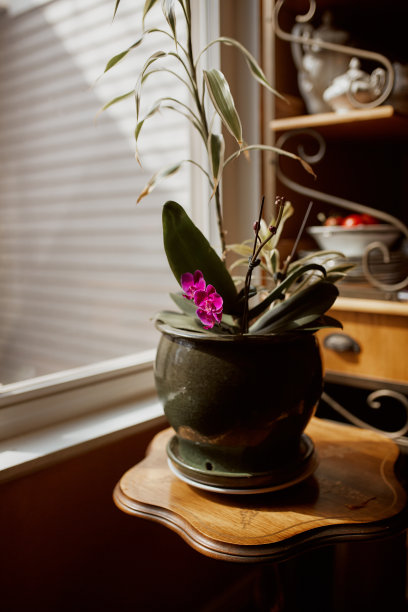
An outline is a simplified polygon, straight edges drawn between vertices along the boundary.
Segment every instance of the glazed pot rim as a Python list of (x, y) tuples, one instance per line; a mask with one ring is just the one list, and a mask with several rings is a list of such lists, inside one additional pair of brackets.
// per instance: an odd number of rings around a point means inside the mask
[(207, 342), (235, 342), (239, 341), (244, 342), (264, 342), (267, 340), (271, 342), (277, 342), (287, 340), (292, 340), (299, 338), (314, 337), (314, 333), (310, 332), (304, 332), (294, 331), (277, 334), (215, 334), (195, 332), (190, 330), (184, 330), (176, 328), (166, 323), (156, 321), (155, 325), (158, 330), (163, 333), (175, 337)]

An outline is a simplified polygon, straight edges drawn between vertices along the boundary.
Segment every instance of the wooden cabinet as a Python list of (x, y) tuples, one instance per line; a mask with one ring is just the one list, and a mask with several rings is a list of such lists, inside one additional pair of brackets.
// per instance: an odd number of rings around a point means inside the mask
[(321, 330), (318, 334), (320, 342), (325, 370), (331, 374), (351, 376), (373, 381), (380, 381), (384, 383), (408, 384), (408, 307), (406, 303), (339, 297), (331, 314), (343, 322), (343, 330)]
[[(330, 11), (334, 25), (350, 33), (350, 46), (383, 55), (395, 70), (392, 93), (382, 104), (371, 108), (354, 108), (342, 113), (332, 111), (309, 113), (299, 88), (298, 67), (294, 60), (290, 41), (277, 34), (273, 11), (267, 2), (263, 2), (263, 59), (278, 91), (286, 96), (287, 102), (264, 102), (264, 115), (267, 125), (266, 141), (277, 143), (294, 152), (314, 156), (317, 147), (326, 147), (324, 152), (313, 167), (318, 178), (308, 176), (290, 160), (279, 158), (277, 178), (264, 167), (264, 188), (266, 193), (283, 195), (292, 201), (297, 213), (285, 229), (287, 239), (293, 239), (308, 203), (312, 198), (314, 204), (308, 225), (319, 225), (319, 213), (344, 215), (354, 211), (341, 208), (338, 203), (346, 202), (357, 203), (389, 214), (408, 225), (408, 75), (405, 88), (400, 73), (408, 73), (408, 50), (405, 32), (408, 14), (408, 3), (404, 0), (377, 1), (357, 0), (316, 0), (316, 10), (310, 23), (315, 27), (321, 24), (325, 11)], [(359, 283), (339, 284), (341, 296), (331, 314), (343, 321), (344, 329), (341, 333), (351, 337), (359, 347), (358, 351), (326, 348), (327, 336), (339, 330), (326, 330), (319, 333), (327, 375), (352, 377), (354, 385), (359, 379), (408, 386), (408, 302), (402, 293), (396, 290), (384, 291), (373, 287), (365, 279)], [(306, 13), (312, 4), (298, 0), (279, 0), (279, 29), (290, 34), (298, 16)], [(299, 248), (307, 251), (317, 249), (317, 244), (305, 232)], [(361, 61), (361, 66), (368, 74), (376, 68), (376, 62), (371, 58)], [(408, 260), (408, 248), (401, 239), (399, 248)], [(323, 140), (321, 145), (311, 131)]]

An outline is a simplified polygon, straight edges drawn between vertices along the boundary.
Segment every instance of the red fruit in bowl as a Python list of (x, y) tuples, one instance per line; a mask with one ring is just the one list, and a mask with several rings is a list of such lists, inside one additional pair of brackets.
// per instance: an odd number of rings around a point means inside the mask
[(358, 214), (350, 214), (343, 219), (342, 224), (343, 227), (353, 227), (364, 224), (363, 223), (361, 219), (362, 215)]
[(369, 214), (362, 214), (360, 215), (362, 223), (366, 225), (378, 224), (380, 222), (376, 218)]
[(342, 225), (343, 218), (340, 216), (329, 216), (324, 222), (323, 226), (337, 226)]
[(344, 218), (342, 222), (342, 226), (347, 227), (354, 227), (358, 225), (367, 225), (378, 224), (378, 220), (372, 216), (368, 214), (350, 214)]

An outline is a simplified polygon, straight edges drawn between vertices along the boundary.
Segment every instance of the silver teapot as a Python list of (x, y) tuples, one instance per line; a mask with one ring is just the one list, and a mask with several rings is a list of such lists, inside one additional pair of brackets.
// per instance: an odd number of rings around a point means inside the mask
[(298, 83), (299, 89), (309, 113), (330, 112), (330, 107), (323, 98), (323, 93), (336, 77), (344, 73), (347, 69), (349, 62), (349, 56), (340, 52), (324, 49), (319, 45), (319, 41), (345, 45), (349, 38), (349, 34), (345, 31), (334, 28), (332, 24), (332, 14), (327, 10), (322, 17), (322, 24), (315, 30), (311, 24), (296, 24), (292, 30), (292, 36), (304, 38), (304, 43), (291, 41), (291, 49), (298, 73)]
[(333, 111), (338, 112), (346, 112), (353, 109), (366, 106), (373, 102), (379, 97), (383, 90), (386, 82), (386, 71), (381, 68), (376, 68), (370, 75), (362, 70), (361, 71), (359, 58), (353, 57), (350, 61), (348, 70), (343, 74), (335, 78), (332, 84), (324, 91), (323, 98)]

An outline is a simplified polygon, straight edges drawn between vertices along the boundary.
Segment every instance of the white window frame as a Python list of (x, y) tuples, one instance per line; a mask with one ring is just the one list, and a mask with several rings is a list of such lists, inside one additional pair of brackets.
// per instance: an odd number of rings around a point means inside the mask
[[(43, 433), (51, 437), (64, 426), (66, 433), (84, 419), (93, 419), (95, 433), (82, 438), (78, 446), (87, 441), (87, 449), (92, 438), (96, 441), (100, 436), (98, 422), (109, 420), (111, 413), (125, 410), (127, 416), (121, 420), (123, 436), (143, 422), (160, 417), (163, 413), (155, 392), (153, 369), (156, 350), (151, 350), (124, 357), (5, 385), (0, 385), (0, 480), (24, 473), (25, 469), (30, 470), (31, 460), (24, 461), (25, 449), (39, 440), (44, 440), (44, 454), (51, 454), (55, 457), (57, 449), (52, 445), (53, 453), (48, 452)], [(206, 41), (218, 35), (219, 20), (212, 17), (218, 14), (218, 0), (197, 4), (198, 12), (193, 12), (194, 36), (200, 46), (204, 46)], [(200, 171), (192, 180), (192, 218), (211, 239), (212, 228), (208, 206), (209, 188)], [(19, 6), (22, 11), (34, 8), (36, 0), (23, 0)], [(199, 150), (197, 141), (192, 140), (195, 159)], [(113, 423), (114, 435), (118, 435), (118, 423)], [(216, 61), (215, 50), (210, 60), (213, 67)], [(66, 455), (66, 446), (61, 443), (61, 449)], [(37, 452), (34, 462), (37, 466), (39, 457)], [(105, 438), (108, 432), (105, 427), (102, 432)], [(207, 160), (200, 159), (204, 165)]]
[[(153, 368), (156, 350), (152, 350), (124, 357), (16, 383), (0, 386), (0, 480), (13, 478), (66, 456), (102, 443), (115, 437), (124, 436), (158, 419), (165, 423), (162, 409), (155, 392)], [(192, 218), (213, 243), (217, 235), (215, 219), (210, 213), (208, 185), (200, 172), (192, 178)], [(194, 37), (200, 47), (220, 34), (219, 0), (210, 0), (192, 5), (197, 11), (193, 13), (193, 25)], [(206, 57), (206, 62), (213, 67), (220, 64), (219, 46), (215, 45)], [(206, 165), (205, 154), (194, 139), (191, 146), (196, 160), (201, 149), (203, 157), (200, 162)], [(250, 2), (240, 3), (240, 9), (252, 14), (258, 9)], [(234, 208), (248, 206), (247, 194), (243, 193), (241, 202), (234, 201)], [(258, 134), (249, 134), (247, 138), (258, 142)], [(38, 450), (34, 453), (26, 451), (34, 447)]]

